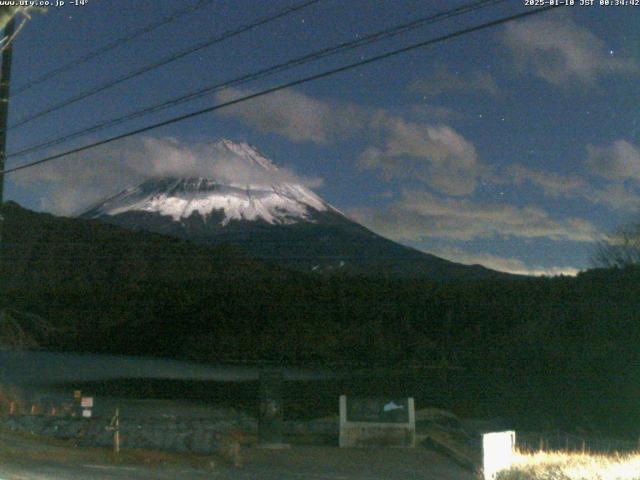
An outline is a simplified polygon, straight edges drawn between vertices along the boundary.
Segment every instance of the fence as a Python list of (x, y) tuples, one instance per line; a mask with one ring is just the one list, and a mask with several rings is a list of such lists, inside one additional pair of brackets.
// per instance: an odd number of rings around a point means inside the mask
[(598, 453), (621, 452), (627, 452), (638, 451), (640, 445), (636, 442), (620, 439), (582, 436), (565, 432), (558, 430), (548, 432), (518, 432), (516, 440), (516, 445), (519, 450), (528, 451), (564, 451)]

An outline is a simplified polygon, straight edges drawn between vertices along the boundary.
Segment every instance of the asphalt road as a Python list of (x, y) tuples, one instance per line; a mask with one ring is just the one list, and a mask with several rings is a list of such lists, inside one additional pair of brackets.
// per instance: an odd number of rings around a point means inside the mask
[(164, 469), (144, 467), (95, 465), (90, 464), (80, 465), (64, 465), (54, 462), (36, 462), (30, 465), (21, 464), (21, 465), (4, 464), (0, 466), (0, 480), (76, 480), (139, 479), (146, 480), (201, 479), (224, 478), (219, 476), (214, 472), (198, 471), (191, 469)]
[[(382, 467), (375, 462), (349, 462), (341, 467), (320, 465), (309, 465), (305, 468), (291, 468), (283, 464), (246, 465), (241, 467), (215, 467), (211, 469), (199, 469), (174, 467), (120, 466), (94, 464), (64, 465), (54, 461), (13, 464), (0, 464), (0, 480), (98, 480), (115, 479), (170, 480), (176, 479), (193, 480), (208, 479), (233, 480), (302, 480), (409, 480), (413, 479), (430, 480), (473, 480), (473, 475), (438, 459), (437, 463), (428, 463), (418, 467), (407, 465), (386, 465)], [(373, 455), (367, 459), (372, 460)]]

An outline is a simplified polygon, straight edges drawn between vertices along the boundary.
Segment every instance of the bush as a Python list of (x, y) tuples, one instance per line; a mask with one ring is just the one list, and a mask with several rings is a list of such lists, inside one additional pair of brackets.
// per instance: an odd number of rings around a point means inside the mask
[(515, 461), (510, 469), (498, 473), (495, 480), (640, 480), (640, 454), (622, 455), (615, 453), (608, 455), (602, 455), (575, 453), (558, 453), (539, 452), (531, 454), (517, 454)]

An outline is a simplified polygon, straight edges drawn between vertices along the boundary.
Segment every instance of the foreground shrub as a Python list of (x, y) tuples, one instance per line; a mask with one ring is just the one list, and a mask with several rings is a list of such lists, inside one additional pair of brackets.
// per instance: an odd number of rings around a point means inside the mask
[(610, 454), (590, 454), (559, 452), (539, 452), (531, 454), (516, 453), (515, 462), (509, 470), (502, 471), (497, 475), (496, 480), (640, 480), (640, 454), (621, 455), (616, 453)]

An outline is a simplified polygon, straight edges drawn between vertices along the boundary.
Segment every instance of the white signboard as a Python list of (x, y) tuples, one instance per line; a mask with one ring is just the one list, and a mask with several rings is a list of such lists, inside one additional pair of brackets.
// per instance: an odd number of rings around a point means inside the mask
[(483, 468), (485, 480), (494, 480), (498, 472), (502, 470), (507, 469), (512, 465), (515, 452), (515, 431), (505, 431), (503, 432), (496, 432), (488, 433), (483, 435)]
[(93, 406), (93, 397), (82, 397), (81, 400), (81, 407), (84, 408), (92, 408)]
[(92, 414), (92, 413), (91, 409), (83, 409), (82, 412), (82, 417), (85, 418), (91, 418)]
[(342, 395), (340, 399), (340, 430), (339, 443), (340, 447), (395, 446), (415, 447), (415, 407), (413, 398), (357, 397), (352, 398)]

